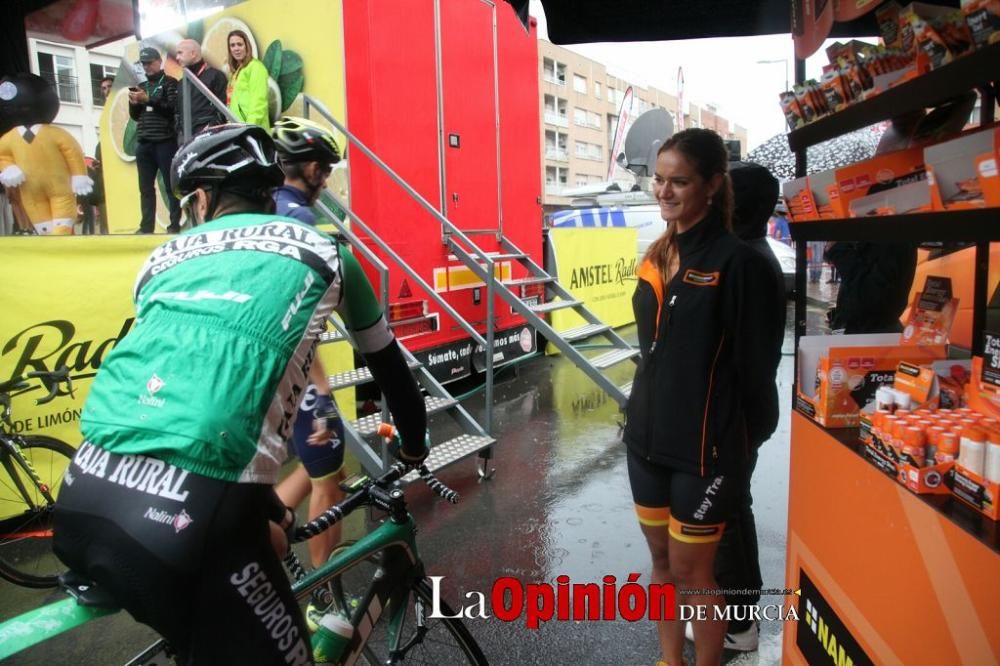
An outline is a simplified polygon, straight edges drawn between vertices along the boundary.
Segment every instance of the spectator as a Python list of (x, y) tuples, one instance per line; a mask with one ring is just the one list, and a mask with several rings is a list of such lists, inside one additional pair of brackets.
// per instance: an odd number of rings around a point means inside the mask
[(146, 47), (140, 50), (140, 58), (147, 80), (138, 87), (129, 88), (129, 116), (137, 122), (137, 141), (136, 156), (141, 206), (140, 234), (154, 233), (157, 194), (155, 186), (158, 171), (166, 184), (164, 195), (168, 201), (170, 220), (168, 232), (179, 233), (181, 212), (179, 203), (170, 188), (170, 164), (177, 150), (175, 127), (175, 114), (178, 83), (162, 70), (161, 54), (154, 48)]
[(809, 241), (807, 247), (807, 262), (809, 274), (809, 282), (813, 284), (818, 284), (821, 280), (824, 258), (824, 241)]
[[(176, 55), (177, 61), (199, 79), (218, 100), (220, 104), (225, 104), (227, 89), (227, 79), (221, 71), (210, 66), (203, 60), (200, 44), (192, 39), (183, 39), (177, 44)], [(204, 94), (190, 85), (191, 91), (190, 105), (191, 121), (191, 135), (196, 134), (206, 127), (224, 123), (225, 117)], [(187, 87), (182, 81), (179, 86), (177, 109), (177, 133), (183, 140), (184, 122), (183, 113)]]
[(774, 210), (772, 218), (774, 222), (774, 232), (772, 237), (786, 244), (791, 244), (791, 236), (788, 221), (786, 215), (786, 210), (784, 204), (778, 204)]
[(232, 73), (227, 92), (228, 106), (240, 122), (255, 124), (269, 131), (270, 127), (268, 96), (268, 73), (262, 62), (254, 56), (252, 47), (246, 34), (240, 30), (234, 30), (229, 33), (227, 42), (229, 51), (228, 66)]
[[(90, 199), (97, 212), (97, 222), (98, 234), (108, 234), (107, 209), (105, 198), (101, 144), (98, 140), (95, 150), (95, 156), (91, 166), (88, 171), (94, 181), (94, 188)], [(105, 76), (98, 82), (103, 102), (105, 106), (112, 90), (114, 81), (113, 76)]]

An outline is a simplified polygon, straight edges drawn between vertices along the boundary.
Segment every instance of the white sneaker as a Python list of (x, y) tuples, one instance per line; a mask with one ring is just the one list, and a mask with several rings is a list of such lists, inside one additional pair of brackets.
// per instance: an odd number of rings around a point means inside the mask
[[(758, 649), (759, 639), (759, 623), (755, 620), (750, 627), (742, 632), (732, 633), (727, 632), (724, 641), (724, 649), (742, 652), (750, 652)], [(685, 638), (690, 641), (694, 642), (693, 624), (689, 621), (685, 623)]]

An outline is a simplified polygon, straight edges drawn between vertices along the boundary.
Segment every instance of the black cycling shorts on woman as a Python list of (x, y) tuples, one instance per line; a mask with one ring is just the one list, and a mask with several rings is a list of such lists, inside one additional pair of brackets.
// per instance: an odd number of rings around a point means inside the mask
[[(639, 271), (633, 302), (641, 356), (628, 406), (624, 440), (627, 447), (629, 477), (637, 513), (653, 558), (653, 581), (696, 591), (717, 590), (712, 571), (716, 547), (745, 482), (751, 443), (763, 441), (775, 428), (777, 415), (774, 387), (775, 358), (762, 350), (773, 348), (775, 309), (771, 272), (764, 257), (731, 233), (732, 188), (728, 173), (728, 154), (720, 137), (710, 130), (690, 129), (669, 137), (658, 153), (653, 188), (668, 229), (649, 249)], [(664, 657), (669, 664), (679, 664), (683, 637), (683, 624), (664, 622), (658, 626)], [(703, 628), (694, 624), (699, 660), (721, 648), (725, 626)], [(725, 603), (715, 593), (684, 598), (686, 603)]]

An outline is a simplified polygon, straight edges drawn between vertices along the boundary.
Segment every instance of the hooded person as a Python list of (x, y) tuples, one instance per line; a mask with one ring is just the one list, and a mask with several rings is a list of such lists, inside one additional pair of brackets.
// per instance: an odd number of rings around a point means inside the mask
[[(767, 324), (772, 330), (772, 346), (760, 352), (768, 355), (774, 375), (780, 362), (786, 315), (785, 287), (782, 270), (766, 239), (768, 221), (774, 209), (779, 191), (778, 181), (764, 166), (748, 162), (732, 162), (729, 171), (734, 194), (733, 231), (738, 237), (763, 255), (773, 272), (773, 298), (767, 301), (773, 304), (773, 316)], [(728, 605), (753, 605), (759, 601), (762, 584), (756, 530), (750, 490), (750, 480), (757, 462), (759, 448), (764, 441), (751, 442), (752, 450), (743, 494), (732, 517), (727, 522), (715, 561), (715, 578), (720, 588), (726, 590), (755, 590), (747, 595), (725, 594)], [(759, 638), (759, 625), (749, 618), (743, 621), (730, 620), (724, 643), (726, 649), (741, 651), (757, 650)], [(776, 382), (772, 385), (772, 399), (767, 401), (773, 411), (768, 420), (777, 423), (779, 399)], [(694, 639), (691, 632), (687, 638)]]

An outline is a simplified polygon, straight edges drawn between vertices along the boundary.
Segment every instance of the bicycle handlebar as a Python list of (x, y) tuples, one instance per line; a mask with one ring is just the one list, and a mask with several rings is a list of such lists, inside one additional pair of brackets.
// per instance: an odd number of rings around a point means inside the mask
[[(45, 396), (36, 400), (36, 405), (42, 405), (48, 403), (58, 396), (67, 394), (71, 397), (73, 397), (73, 391), (72, 380), (69, 375), (69, 368), (64, 366), (54, 371), (39, 371), (29, 372), (26, 376), (29, 378), (38, 378), (42, 380), (43, 386), (47, 386), (49, 393)], [(67, 388), (66, 394), (60, 393), (60, 385), (65, 383)]]
[[(349, 514), (361, 506), (370, 504), (384, 508), (388, 508), (388, 502), (396, 498), (393, 493), (399, 492), (401, 497), (402, 491), (394, 488), (387, 497), (384, 493), (388, 487), (400, 479), (414, 467), (397, 461), (382, 476), (368, 481), (361, 490), (354, 493), (341, 502), (329, 508), (313, 520), (295, 528), (291, 542), (297, 543), (316, 536), (342, 520)], [(453, 504), (457, 503), (459, 495), (434, 476), (425, 464), (415, 468), (418, 475), (431, 489), (434, 493)], [(382, 426), (393, 427), (383, 423), (379, 429), (379, 434), (384, 435), (389, 431)], [(390, 435), (396, 434), (394, 427)]]

